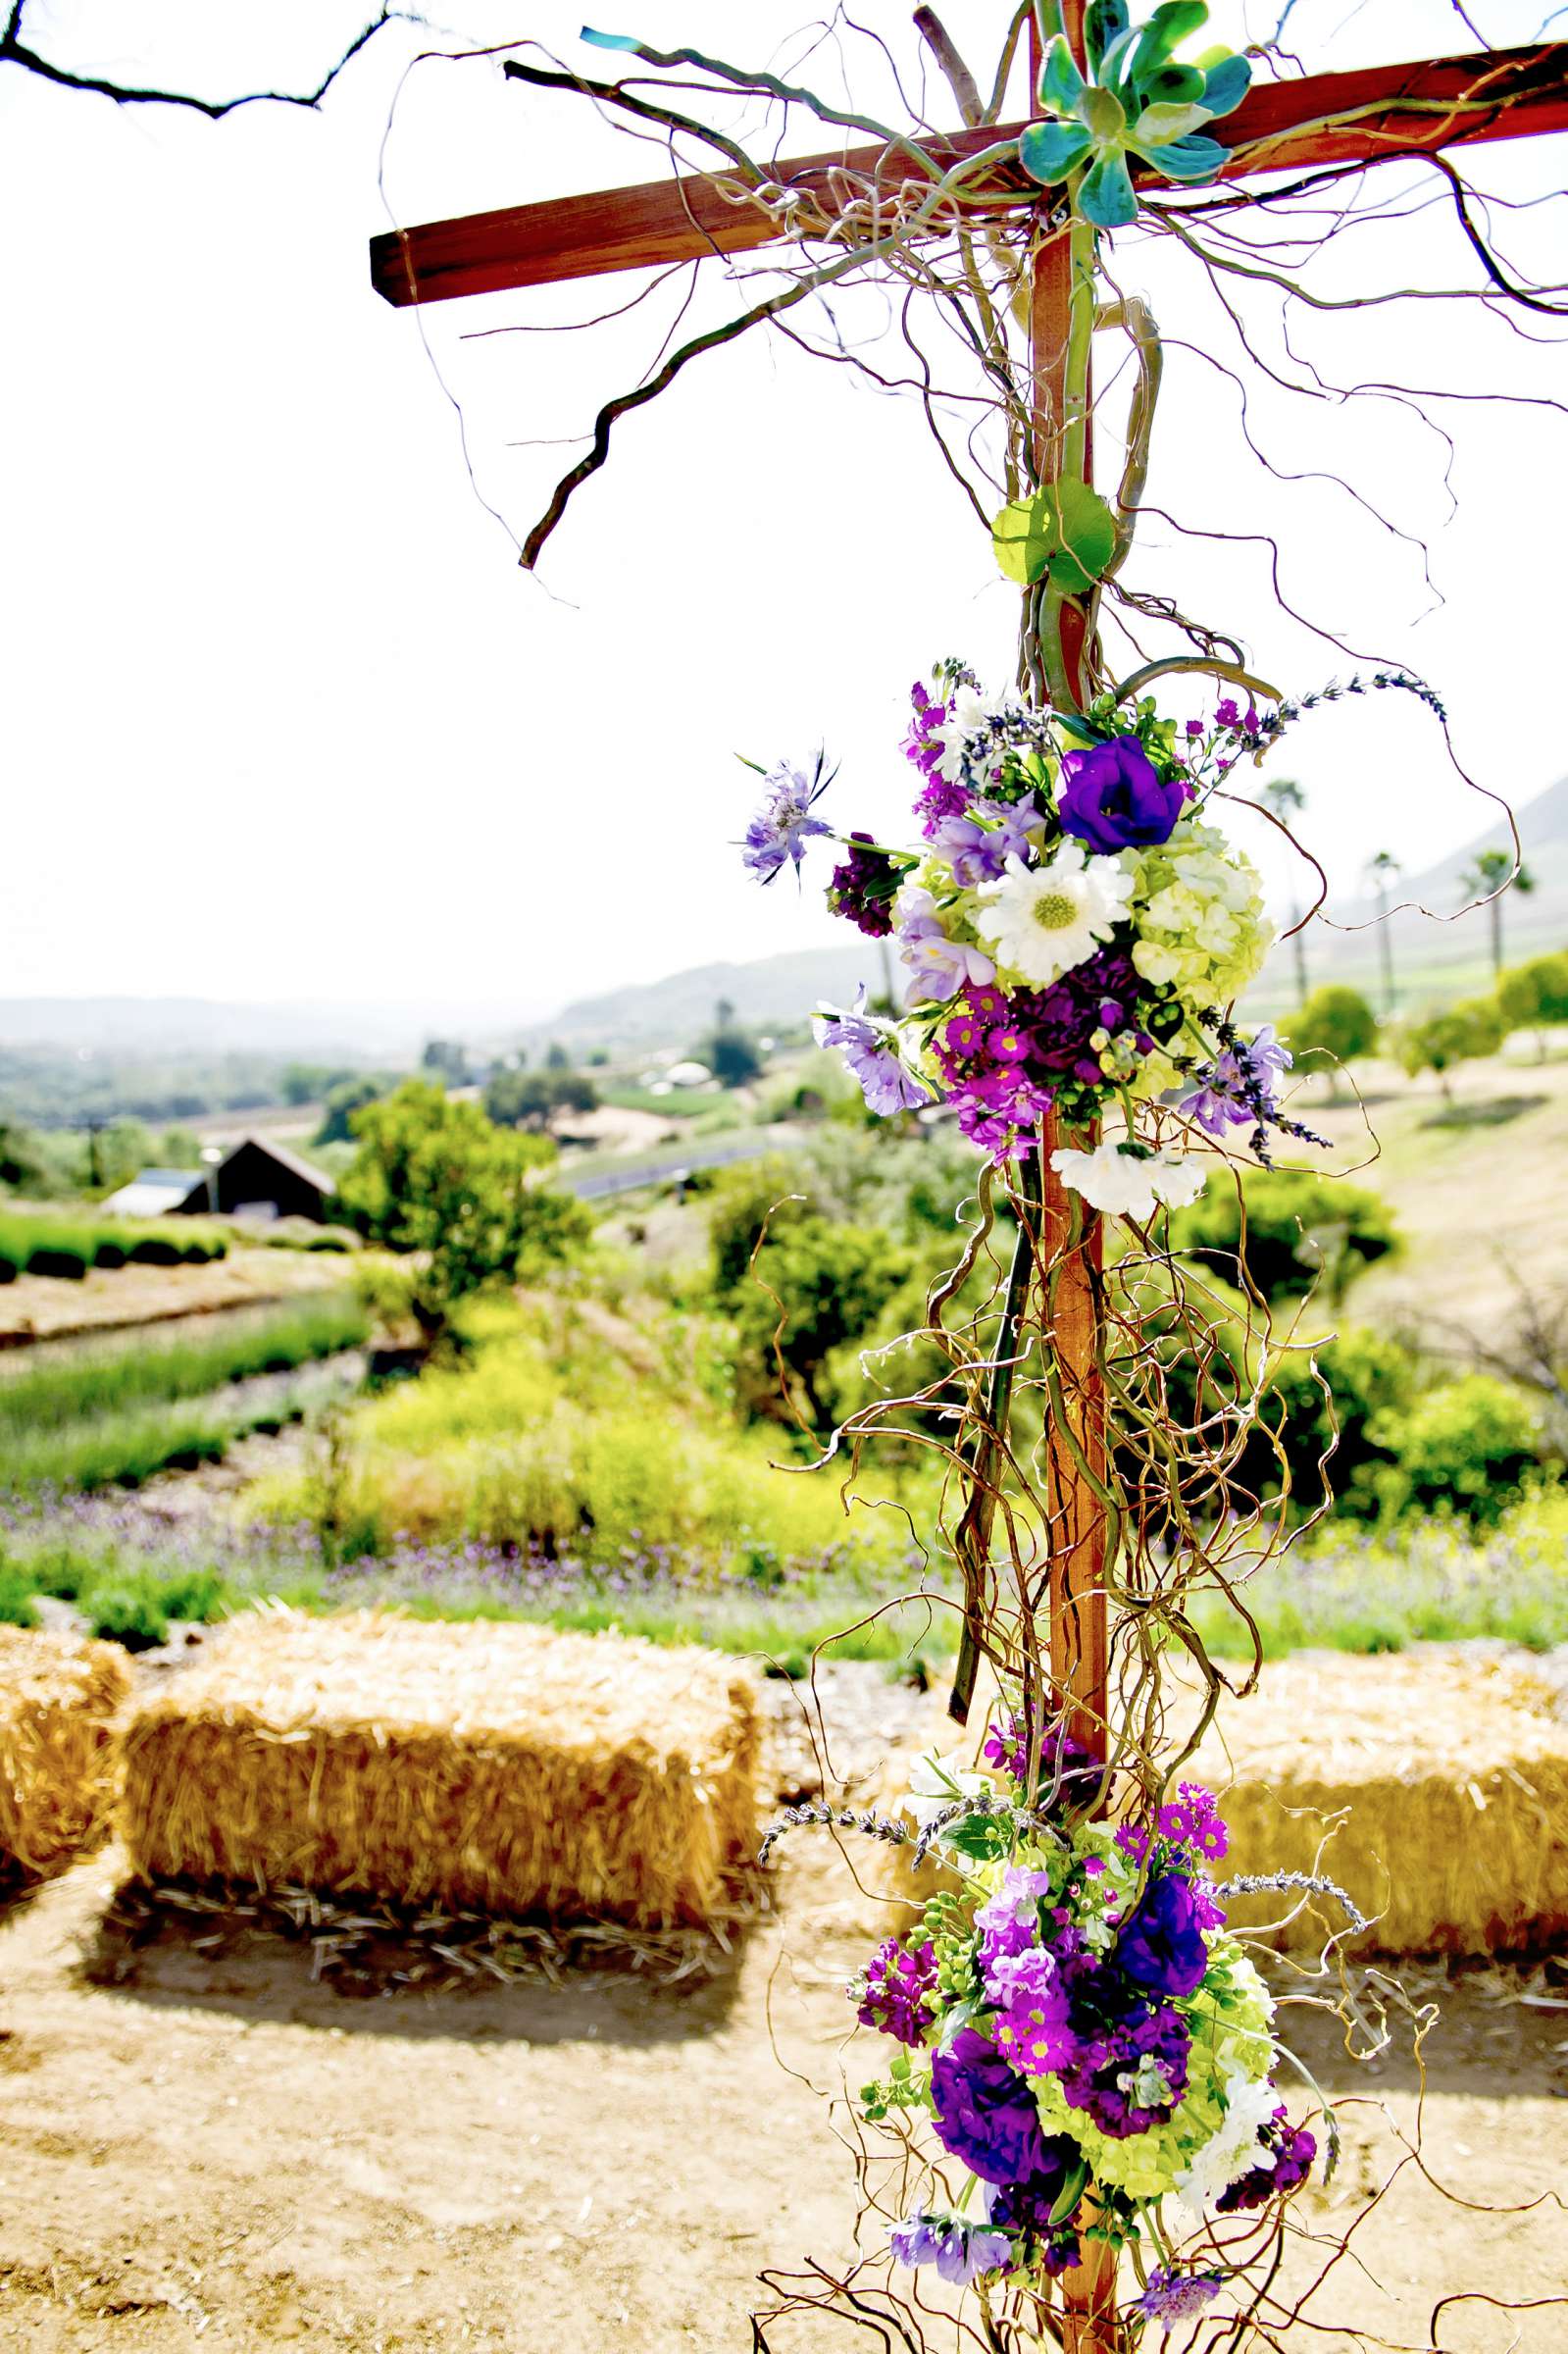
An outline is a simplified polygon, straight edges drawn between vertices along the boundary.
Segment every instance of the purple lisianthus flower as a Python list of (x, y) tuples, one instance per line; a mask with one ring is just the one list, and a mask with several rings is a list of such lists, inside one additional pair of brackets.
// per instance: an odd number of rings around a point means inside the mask
[(1166, 1871), (1150, 1877), (1137, 1906), (1122, 1924), (1116, 1945), (1116, 1961), (1122, 1972), (1141, 1990), (1168, 1997), (1190, 1995), (1201, 1980), (1209, 1959), (1191, 1884), (1180, 1871)]
[(911, 2268), (934, 2262), (940, 2279), (964, 2288), (982, 2274), (1010, 2267), (1015, 2260), (1014, 2244), (1006, 2231), (959, 2220), (921, 2216), (889, 2226), (889, 2244), (896, 2261)]
[(847, 1067), (861, 1086), (869, 1109), (883, 1117), (932, 1102), (931, 1093), (906, 1071), (888, 1030), (863, 1013), (867, 990), (861, 985), (854, 1007), (847, 1012), (824, 1007), (814, 1019), (814, 1034), (819, 1046), (839, 1048)]
[(888, 1937), (877, 1950), (866, 1967), (856, 2018), (909, 2047), (921, 2046), (933, 2019), (923, 1997), (936, 1986), (937, 1970), (934, 1945), (928, 1940), (911, 1949), (895, 1937)]
[(1142, 2295), (1134, 2302), (1132, 2310), (1146, 2320), (1163, 2324), (1166, 2337), (1176, 2323), (1200, 2317), (1223, 2287), (1223, 2277), (1217, 2273), (1178, 2273), (1174, 2268), (1156, 2267), (1151, 2273)]
[(747, 829), (742, 847), (743, 864), (763, 883), (770, 882), (786, 863), (793, 862), (798, 872), (808, 838), (831, 833), (828, 823), (812, 814), (813, 806), (830, 786), (836, 771), (825, 771), (825, 753), (819, 751), (812, 774), (781, 762), (765, 779), (767, 798)]
[(1129, 846), (1158, 845), (1169, 839), (1189, 797), (1189, 788), (1181, 778), (1161, 779), (1137, 736), (1122, 736), (1106, 743), (1063, 754), (1057, 809), (1063, 829), (1098, 854), (1113, 854)]
[(1253, 2209), (1297, 2187), (1307, 2176), (1317, 2153), (1316, 2137), (1306, 2128), (1290, 2126), (1286, 2107), (1282, 2104), (1260, 2130), (1259, 2141), (1272, 2157), (1272, 2164), (1264, 2160), (1227, 2187), (1216, 2203), (1218, 2212), (1231, 2213)]
[(1081, 2159), (1077, 2143), (1064, 2135), (1045, 2140), (1045, 2163), (1026, 2178), (1005, 2186), (983, 2184), (981, 2194), (987, 2220), (995, 2227), (1023, 2233), (1037, 2244), (1037, 2257), (1048, 2276), (1056, 2277), (1080, 2262), (1082, 2251), (1075, 2227), (1078, 2208), (1053, 2226), (1049, 2219)]
[(995, 2046), (973, 2028), (964, 2028), (933, 2062), (932, 2088), (936, 2133), (945, 2149), (985, 2181), (1005, 2184), (1018, 2181), (1045, 2165), (1045, 2145), (1034, 2097)]
[(905, 867), (887, 852), (876, 846), (869, 835), (853, 831), (846, 842), (847, 855), (834, 870), (827, 897), (830, 911), (847, 918), (869, 937), (886, 937), (892, 930), (891, 902)]
[(991, 982), (995, 976), (994, 963), (979, 947), (948, 938), (930, 894), (919, 892), (908, 895), (897, 927), (900, 956), (913, 975), (906, 998), (910, 1004), (952, 998), (962, 986)]

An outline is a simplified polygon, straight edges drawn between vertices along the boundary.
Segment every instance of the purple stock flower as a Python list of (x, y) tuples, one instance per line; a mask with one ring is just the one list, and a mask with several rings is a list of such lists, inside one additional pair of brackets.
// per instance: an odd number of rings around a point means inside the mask
[(1161, 779), (1137, 737), (1124, 735), (1107, 743), (1068, 752), (1062, 757), (1057, 808), (1063, 829), (1098, 854), (1112, 854), (1130, 846), (1158, 845), (1168, 840), (1185, 807), (1189, 789), (1181, 778)]
[(1142, 2295), (1135, 2301), (1132, 2310), (1146, 2320), (1163, 2324), (1163, 2335), (1168, 2336), (1174, 2324), (1200, 2317), (1223, 2287), (1223, 2277), (1217, 2273), (1178, 2273), (1174, 2268), (1156, 2267), (1151, 2273)]
[(922, 2045), (933, 2017), (922, 1998), (936, 1987), (937, 1975), (935, 1948), (929, 1940), (912, 1950), (892, 1936), (880, 1945), (865, 1969), (863, 1992), (857, 2008), (857, 2019), (912, 2048)]
[[(1036, 1804), (1068, 1805), (1085, 1802), (1099, 1790), (1104, 1772), (1087, 1750), (1067, 1733), (1065, 1722), (1059, 1717), (1047, 1722), (1041, 1736), (1038, 1778), (1033, 1796)], [(1017, 1711), (990, 1725), (983, 1749), (984, 1761), (1007, 1774), (1022, 1790), (1029, 1770), (1029, 1727), (1023, 1711)]]
[(1016, 2182), (1046, 2164), (1045, 2145), (1034, 2097), (996, 2047), (972, 2028), (963, 2028), (932, 2064), (932, 2090), (936, 2131), (944, 2148), (985, 2181), (1002, 2184)]
[(980, 1935), (977, 1959), (988, 1992), (991, 1988), (991, 1970), (997, 1962), (1025, 1953), (1035, 1943), (1039, 1923), (1039, 1901), (1050, 1889), (1050, 1873), (1025, 1867), (1009, 1866), (1004, 1871), (1000, 1887), (975, 1914), (975, 1925)]
[(1030, 2078), (1053, 2073), (1072, 2058), (1078, 2046), (1070, 2022), (1069, 1996), (1054, 1956), (1037, 1947), (1010, 1957), (998, 1957), (986, 1977), (987, 1990), (997, 2006), (996, 2043), (1020, 2074)]
[(770, 882), (786, 863), (793, 862), (798, 872), (808, 838), (831, 833), (827, 822), (811, 814), (813, 806), (833, 781), (834, 772), (825, 772), (825, 754), (819, 751), (812, 775), (782, 762), (766, 778), (767, 796), (747, 830), (742, 847), (743, 864), (763, 883)]
[(1128, 2138), (1166, 2119), (1186, 2089), (1190, 2046), (1190, 2033), (1181, 2014), (1172, 2007), (1138, 2001), (1119, 2019), (1083, 2029), (1079, 2050), (1059, 2071), (1064, 2097), (1112, 2138)]
[(1253, 2209), (1297, 2187), (1308, 2175), (1318, 2148), (1314, 2136), (1307, 2128), (1290, 2126), (1286, 2107), (1281, 2104), (1261, 2129), (1259, 2140), (1272, 2155), (1272, 2164), (1263, 2162), (1230, 2184), (1215, 2203), (1219, 2212), (1232, 2213)]
[(839, 1048), (847, 1068), (859, 1083), (869, 1108), (882, 1117), (930, 1103), (931, 1093), (907, 1072), (885, 1028), (864, 1014), (865, 985), (858, 990), (855, 1006), (847, 1012), (825, 1007), (814, 1020), (814, 1032), (819, 1046)]
[(830, 911), (845, 917), (870, 937), (885, 937), (892, 932), (891, 902), (903, 869), (899, 862), (874, 844), (871, 836), (854, 831), (848, 838), (846, 858), (834, 870), (828, 895)]
[(922, 2215), (889, 2226), (889, 2244), (896, 2261), (910, 2268), (934, 2262), (939, 2278), (953, 2285), (966, 2288), (979, 2275), (1013, 2265), (1014, 2246), (1006, 2231), (982, 2225)]
[(1137, 1906), (1120, 1927), (1115, 1958), (1122, 1972), (1142, 1991), (1167, 1997), (1183, 1997), (1195, 1990), (1207, 1967), (1208, 1953), (1191, 1883), (1180, 1871), (1166, 1871), (1150, 1877)]

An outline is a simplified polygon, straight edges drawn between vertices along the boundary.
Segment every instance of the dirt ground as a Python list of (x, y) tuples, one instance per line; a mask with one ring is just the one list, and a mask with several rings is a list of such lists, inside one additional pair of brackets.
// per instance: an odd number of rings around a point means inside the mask
[[(110, 1848), (0, 1918), (0, 2347), (39, 2353), (183, 2354), (202, 2346), (352, 2348), (355, 2354), (552, 2354), (748, 2347), (758, 2268), (844, 2256), (853, 2246), (852, 2168), (827, 2098), (872, 2073), (871, 2037), (845, 2048), (844, 1979), (867, 1950), (868, 1912), (826, 1834), (801, 1831), (786, 1848), (777, 1912), (736, 1941), (732, 1960), (668, 1986), (600, 1968), (439, 1991), (315, 1974), (321, 1952), (267, 1928), (179, 1915), (142, 1943), (104, 1933), (119, 1871)], [(1300, 2342), (1338, 2354), (1352, 2323), (1390, 2343), (1455, 2354), (1554, 2354), (1568, 2343), (1568, 2217), (1560, 2206), (1500, 2213), (1568, 2186), (1568, 1970), (1415, 1971), (1414, 1992), (1444, 2012), (1431, 2041), (1422, 2154), (1433, 2177), (1477, 2206), (1451, 2204), (1409, 2161), (1314, 2308), (1326, 2327)], [(1414, 2133), (1418, 2084), (1409, 2058), (1350, 2064), (1332, 2024), (1294, 2012), (1289, 2037), (1343, 2111), (1347, 2153), (1336, 2183), (1301, 2208), (1309, 2233), (1338, 2233)], [(900, 1735), (906, 1700), (883, 1687), (845, 1736), (864, 1757)], [(768, 2331), (775, 2354), (845, 2345), (843, 2325), (796, 2318)], [(806, 1782), (799, 1754), (780, 1744), (773, 1781), (791, 1796)], [(1303, 2278), (1328, 2250), (1299, 2245), (1291, 2267)], [(1485, 2299), (1555, 2301), (1508, 2316)], [(1462, 2289), (1473, 2297), (1431, 2323), (1438, 2300)]]

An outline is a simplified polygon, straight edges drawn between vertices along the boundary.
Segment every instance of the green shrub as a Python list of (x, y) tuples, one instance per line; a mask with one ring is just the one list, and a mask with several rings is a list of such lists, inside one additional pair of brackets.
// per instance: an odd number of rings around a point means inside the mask
[(172, 1266), (182, 1262), (183, 1251), (181, 1243), (164, 1234), (148, 1233), (134, 1236), (127, 1246), (126, 1256), (133, 1263), (148, 1265)]
[[(1257, 1171), (1247, 1175), (1240, 1193), (1235, 1181), (1216, 1179), (1193, 1204), (1176, 1214), (1171, 1221), (1172, 1246), (1235, 1284), (1241, 1272), (1264, 1300), (1275, 1301), (1306, 1296), (1322, 1280), (1330, 1300), (1337, 1303), (1365, 1268), (1399, 1252), (1400, 1236), (1387, 1205), (1372, 1191), (1342, 1181), (1282, 1171)], [(1245, 1235), (1243, 1246), (1241, 1209), (1244, 1192)]]
[(120, 1643), (126, 1650), (137, 1652), (163, 1646), (169, 1639), (168, 1617), (158, 1597), (143, 1584), (129, 1582), (93, 1589), (86, 1604), (89, 1630), (95, 1636)]
[(228, 1600), (228, 1590), (222, 1576), (213, 1569), (192, 1569), (173, 1573), (160, 1582), (157, 1599), (169, 1619), (195, 1622), (210, 1622), (224, 1615)]
[(1368, 1438), (1393, 1459), (1377, 1478), (1378, 1495), (1385, 1513), (1452, 1512), (1479, 1526), (1493, 1526), (1534, 1483), (1540, 1473), (1542, 1439), (1540, 1410), (1524, 1392), (1489, 1374), (1472, 1373), (1430, 1390), (1403, 1408), (1393, 1407), (1372, 1417)]
[(91, 1242), (73, 1243), (58, 1233), (53, 1239), (32, 1250), (26, 1263), (26, 1271), (32, 1275), (75, 1281), (83, 1280), (92, 1258)]
[(34, 1589), (25, 1570), (10, 1561), (0, 1560), (0, 1623), (25, 1628), (36, 1627), (38, 1615), (33, 1599)]
[(25, 1556), (25, 1570), (32, 1591), (65, 1601), (75, 1602), (101, 1571), (102, 1561), (78, 1551), (67, 1541), (55, 1540), (31, 1551)]
[(98, 1234), (94, 1241), (92, 1264), (98, 1269), (113, 1270), (125, 1266), (126, 1259), (126, 1249), (123, 1241), (116, 1236), (108, 1234)]

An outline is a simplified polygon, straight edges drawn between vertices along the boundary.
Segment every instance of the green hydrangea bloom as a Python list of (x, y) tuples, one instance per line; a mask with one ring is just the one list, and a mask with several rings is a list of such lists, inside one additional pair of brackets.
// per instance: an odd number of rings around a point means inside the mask
[(1070, 2136), (1084, 2153), (1096, 2182), (1144, 2201), (1163, 2197), (1199, 2148), (1218, 2131), (1225, 2119), (1224, 2082), (1227, 2073), (1240, 2067), (1251, 2079), (1266, 2079), (1275, 2057), (1272, 2032), (1273, 1997), (1235, 1940), (1222, 1934), (1213, 1940), (1209, 1969), (1192, 1996), (1178, 2006), (1188, 2021), (1192, 2039), (1187, 2091), (1167, 2122), (1125, 2139), (1109, 2137), (1065, 2100), (1058, 2078), (1045, 2078), (1037, 2088), (1037, 2105), (1045, 2132)]

